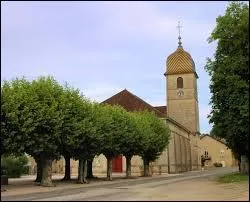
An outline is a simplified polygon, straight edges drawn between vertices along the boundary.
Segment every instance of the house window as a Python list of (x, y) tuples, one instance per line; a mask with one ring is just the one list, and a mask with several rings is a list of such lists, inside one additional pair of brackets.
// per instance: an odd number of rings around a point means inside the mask
[(204, 153), (205, 158), (208, 157), (208, 151), (206, 149)]
[(183, 78), (182, 77), (178, 77), (177, 80), (177, 88), (183, 88)]
[(224, 157), (224, 153), (225, 153), (223, 149), (221, 149), (220, 152), (220, 157), (223, 158)]

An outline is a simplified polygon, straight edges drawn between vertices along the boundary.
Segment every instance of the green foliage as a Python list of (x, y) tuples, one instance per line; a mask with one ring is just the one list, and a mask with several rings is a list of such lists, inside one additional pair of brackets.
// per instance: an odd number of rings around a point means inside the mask
[[(0, 122), (10, 131), (3, 133), (4, 146), (12, 153), (16, 150), (21, 152), (24, 151), (32, 155), (37, 154), (41, 154), (49, 158), (55, 158), (59, 156), (58, 149), (58, 143), (60, 132), (60, 127), (62, 124), (62, 113), (58, 107), (61, 94), (63, 93), (63, 88), (51, 77), (39, 77), (38, 79), (30, 82), (24, 79), (20, 80), (16, 79), (9, 82), (5, 82), (2, 88), (2, 101), (3, 99), (2, 107), (5, 120)], [(9, 125), (5, 126), (6, 122), (5, 119), (10, 120)]]
[(136, 130), (136, 125), (135, 118), (131, 112), (128, 112), (123, 108), (116, 106), (113, 109), (115, 110), (113, 116), (114, 121), (117, 125), (119, 128), (116, 134), (112, 134), (117, 137), (118, 137), (117, 141), (119, 141), (120, 149), (120, 153), (126, 156), (128, 156), (132, 157), (132, 156), (140, 153), (140, 152), (143, 148), (143, 138)]
[(113, 157), (122, 153), (121, 144), (122, 144), (121, 140), (123, 136), (124, 128), (124, 118), (122, 117), (122, 113), (124, 112), (122, 108), (118, 106), (105, 105), (101, 105), (99, 109), (100, 114), (97, 119), (97, 130), (99, 134), (103, 134), (103, 137), (104, 141), (101, 147), (102, 148), (100, 152), (104, 154), (108, 159), (109, 156), (109, 158)]
[(25, 149), (23, 145), (24, 145), (24, 134), (22, 130), (22, 125), (20, 121), (21, 111), (27, 101), (24, 98), (25, 91), (29, 84), (24, 78), (16, 79), (10, 82), (4, 80), (1, 87), (1, 152), (4, 153), (20, 155), (20, 154), (24, 153)]
[(237, 172), (238, 173), (233, 173), (227, 174), (218, 178), (218, 181), (224, 183), (228, 183), (247, 182), (249, 181), (249, 177), (248, 175)]
[(27, 174), (27, 170), (28, 166), (27, 167), (28, 161), (28, 159), (26, 155), (19, 156), (15, 156), (11, 155), (9, 156), (3, 156), (1, 159), (1, 175), (6, 175), (10, 178), (18, 178), (23, 174)]
[(236, 154), (241, 155), (248, 154), (249, 148), (249, 66), (249, 7), (247, 3), (239, 2), (230, 2), (227, 8), (224, 16), (219, 16), (216, 20), (217, 24), (210, 37), (208, 38), (210, 43), (214, 41), (218, 43), (216, 51), (214, 55), (214, 60), (208, 59), (206, 66), (206, 69), (211, 77), (210, 90), (212, 94), (211, 100), (212, 110), (209, 117), (210, 119), (210, 123), (213, 123), (213, 128), (211, 133), (225, 139), (228, 145), (233, 151)]
[(67, 85), (62, 86), (51, 77), (39, 77), (37, 80), (29, 81), (24, 78), (5, 81), (1, 88), (1, 145), (3, 153), (8, 154), (21, 154), (25, 152), (31, 155), (38, 161), (42, 163), (46, 160), (56, 159), (63, 155), (77, 159), (91, 160), (96, 155), (103, 153), (109, 159), (117, 155), (123, 154), (127, 157), (131, 157), (134, 155), (140, 155), (149, 162), (154, 160), (158, 157), (168, 144), (170, 132), (166, 124), (152, 113), (146, 112), (134, 113), (128, 112), (123, 108), (118, 106), (104, 105), (92, 102), (87, 99), (80, 93), (78, 89), (73, 89)]
[(76, 149), (83, 146), (82, 143), (83, 138), (79, 139), (81, 137), (87, 132), (87, 128), (83, 128), (83, 121), (87, 119), (91, 115), (90, 108), (90, 101), (80, 94), (79, 89), (75, 89), (71, 88), (66, 84), (63, 90), (65, 91), (60, 95), (59, 104), (59, 109), (61, 112), (62, 126), (61, 124), (58, 146), (59, 144), (59, 152), (63, 155), (71, 157), (75, 157), (76, 153)]
[(168, 125), (161, 120), (152, 113), (148, 112), (139, 112), (137, 115), (137, 122), (138, 132), (145, 138), (142, 141), (145, 147), (141, 150), (140, 155), (141, 155), (143, 159), (147, 159), (147, 161), (153, 161), (157, 159), (167, 146), (169, 142), (170, 136), (170, 129), (169, 131)]
[(102, 146), (102, 145), (105, 141), (103, 140), (104, 136), (105, 130), (99, 129), (101, 123), (98, 118), (104, 118), (105, 114), (101, 114), (101, 108), (98, 104), (94, 103), (86, 102), (82, 102), (80, 111), (82, 112), (79, 116), (79, 126), (80, 126), (78, 135), (77, 133), (74, 140), (74, 158), (77, 159), (83, 159), (91, 160), (96, 154), (100, 153)]

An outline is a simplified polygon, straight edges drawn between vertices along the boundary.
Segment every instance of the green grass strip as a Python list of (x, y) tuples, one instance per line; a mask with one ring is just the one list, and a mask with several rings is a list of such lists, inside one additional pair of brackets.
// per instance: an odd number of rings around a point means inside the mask
[(218, 178), (218, 182), (226, 183), (241, 182), (245, 182), (249, 180), (249, 175), (238, 173), (240, 172), (235, 172), (237, 173), (233, 173), (227, 174)]

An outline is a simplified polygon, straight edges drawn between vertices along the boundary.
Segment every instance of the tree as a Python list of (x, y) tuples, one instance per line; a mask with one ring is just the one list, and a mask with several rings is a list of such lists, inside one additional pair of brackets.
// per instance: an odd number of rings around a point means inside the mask
[[(21, 149), (16, 151), (23, 150), (28, 154), (34, 156), (36, 160), (39, 159), (42, 168), (41, 185), (46, 186), (53, 186), (51, 176), (52, 164), (52, 160), (59, 158), (60, 154), (58, 151), (58, 145), (60, 134), (60, 128), (62, 124), (62, 111), (59, 110), (59, 100), (63, 91), (63, 87), (58, 84), (52, 77), (39, 77), (38, 79), (30, 82), (24, 79), (18, 79), (7, 82), (4, 88), (8, 88), (5, 92), (10, 91), (9, 97), (4, 104), (4, 108), (7, 112), (5, 114), (7, 118), (11, 118), (10, 127), (11, 125), (10, 133), (4, 133), (6, 140), (4, 144), (4, 148), (11, 148), (12, 152), (18, 144)], [(11, 144), (8, 147), (7, 144)]]
[(120, 126), (124, 126), (124, 120), (122, 116), (122, 108), (118, 106), (112, 106), (107, 104), (105, 105), (100, 105), (99, 115), (97, 120), (96, 121), (97, 130), (99, 134), (103, 134), (104, 141), (102, 147), (101, 145), (101, 149), (100, 153), (104, 154), (107, 159), (107, 178), (108, 180), (112, 180), (112, 159), (116, 156), (121, 154), (122, 153), (121, 148), (121, 140), (124, 130), (122, 130), (125, 128)]
[(81, 183), (87, 183), (87, 161), (91, 161), (94, 157), (96, 154), (100, 153), (102, 146), (104, 142), (104, 131), (100, 132), (98, 132), (98, 121), (97, 121), (100, 114), (99, 112), (100, 108), (99, 104), (87, 102), (82, 104), (82, 108), (80, 108), (81, 113), (79, 117), (79, 121), (80, 127), (78, 135), (76, 137), (75, 141), (74, 154), (74, 158), (79, 160), (78, 178), (78, 182)]
[(65, 160), (65, 175), (63, 179), (61, 180), (69, 180), (71, 179), (70, 172), (70, 160), (73, 156), (75, 147), (78, 142), (73, 138), (79, 134), (80, 126), (80, 122), (84, 117), (82, 116), (84, 112), (80, 110), (82, 110), (82, 105), (86, 106), (89, 101), (82, 95), (80, 94), (79, 89), (75, 89), (71, 88), (67, 83), (64, 88), (64, 92), (61, 96), (59, 100), (60, 104), (59, 103), (59, 108), (62, 112), (62, 122), (63, 122), (60, 129), (60, 140), (58, 143), (59, 147), (59, 151), (63, 156)]
[(223, 16), (219, 16), (216, 20), (217, 24), (208, 40), (209, 43), (216, 41), (218, 44), (214, 56), (214, 60), (208, 58), (207, 63), (205, 67), (211, 77), (210, 91), (212, 95), (210, 103), (212, 104), (212, 109), (209, 116), (210, 122), (214, 124), (211, 133), (225, 139), (230, 147), (236, 155), (244, 159), (247, 159), (246, 166), (241, 166), (241, 172), (248, 173), (248, 166), (249, 158), (248, 154), (249, 150), (249, 71), (249, 6), (247, 3), (239, 2), (230, 2)]
[(152, 113), (146, 111), (144, 112), (139, 112), (137, 118), (137, 123), (138, 127), (137, 128), (139, 133), (144, 136), (144, 140), (143, 144), (144, 146), (140, 153), (141, 158), (142, 157), (144, 165), (144, 176), (149, 176), (149, 163), (156, 160), (168, 145), (170, 136), (170, 131), (167, 124), (165, 123), (157, 117)]
[(136, 113), (130, 112), (124, 111), (126, 110), (121, 110), (121, 116), (122, 116), (124, 120), (120, 126), (121, 127), (123, 132), (121, 136), (122, 136), (120, 140), (121, 142), (121, 150), (122, 154), (126, 157), (126, 176), (127, 178), (131, 177), (131, 160), (134, 154), (135, 155), (139, 155), (141, 151), (145, 148), (145, 137), (142, 130), (141, 134), (137, 129), (138, 126), (136, 122), (136, 117), (137, 119)]
[(25, 105), (26, 101), (27, 100), (23, 99), (24, 89), (30, 84), (23, 78), (19, 79), (16, 79), (11, 82), (3, 81), (1, 88), (1, 145), (1, 154), (9, 154), (20, 155), (24, 153), (25, 149), (23, 145), (23, 139), (24, 135), (22, 131), (22, 127), (19, 121), (20, 115), (19, 109)]
[(93, 164), (94, 156), (93, 158), (87, 161), (87, 178), (98, 178), (93, 175)]
[[(29, 102), (27, 98), (27, 90), (30, 84), (23, 76), (21, 79), (17, 78), (11, 81), (3, 81), (3, 85), (1, 87), (1, 145), (2, 143), (1, 150), (1, 155), (4, 154), (19, 155), (25, 152), (27, 149), (25, 146), (25, 136), (26, 134), (22, 127), (21, 120), (21, 114), (24, 106), (28, 106)], [(39, 156), (38, 154), (33, 153), (30, 151), (29, 153), (35, 158), (37, 165), (37, 177), (35, 181), (41, 182), (41, 177), (42, 167)]]

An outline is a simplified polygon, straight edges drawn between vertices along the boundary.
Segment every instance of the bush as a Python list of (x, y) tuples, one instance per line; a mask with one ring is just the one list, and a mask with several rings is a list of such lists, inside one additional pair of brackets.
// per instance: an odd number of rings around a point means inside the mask
[(27, 174), (27, 169), (28, 159), (26, 155), (19, 156), (17, 157), (11, 155), (9, 156), (3, 156), (1, 159), (1, 175), (6, 175), (10, 178), (18, 178), (23, 174)]
[(222, 167), (222, 163), (216, 162), (213, 164), (215, 167)]

